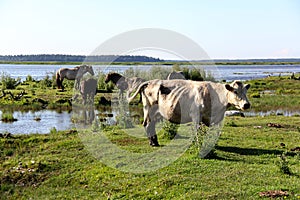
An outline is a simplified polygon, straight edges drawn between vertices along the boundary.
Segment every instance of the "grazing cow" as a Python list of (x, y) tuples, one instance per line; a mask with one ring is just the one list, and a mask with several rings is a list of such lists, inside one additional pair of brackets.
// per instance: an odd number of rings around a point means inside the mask
[(110, 81), (112, 81), (120, 91), (119, 93), (119, 97), (122, 98), (123, 98), (123, 93), (126, 89), (127, 91), (127, 93), (126, 98), (128, 99), (130, 95), (139, 85), (145, 81), (144, 79), (137, 77), (128, 78), (121, 75), (117, 73), (113, 72), (112, 72), (108, 74), (107, 74), (105, 79), (105, 83), (107, 83)]
[(64, 87), (62, 83), (63, 83), (64, 78), (68, 79), (69, 80), (76, 80), (75, 85), (75, 89), (78, 89), (80, 80), (83, 76), (84, 74), (88, 72), (92, 75), (94, 75), (94, 72), (92, 66), (85, 65), (81, 65), (73, 68), (60, 68), (56, 73), (56, 81), (58, 88), (58, 89), (62, 89), (62, 91), (64, 91)]
[(169, 80), (177, 79), (181, 79), (185, 80), (186, 79), (183, 72), (181, 71), (176, 71), (178, 72), (174, 71), (169, 74), (168, 75), (166, 79)]
[(93, 121), (95, 117), (94, 107), (94, 97), (96, 93), (97, 87), (97, 80), (96, 80), (92, 78), (88, 78), (90, 79), (80, 81), (80, 93), (82, 97), (83, 102), (82, 113), (85, 125), (88, 124), (92, 124)]
[(90, 79), (80, 81), (80, 92), (82, 96), (84, 106), (85, 105), (88, 103), (93, 104), (94, 102), (94, 97), (96, 93), (97, 87), (97, 80), (96, 80), (92, 78), (88, 78)]
[(185, 123), (192, 122), (196, 124), (196, 128), (202, 121), (206, 126), (218, 125), (222, 122), (226, 109), (230, 104), (241, 110), (250, 108), (250, 104), (246, 96), (246, 93), (250, 86), (249, 84), (244, 85), (241, 81), (235, 81), (230, 84), (225, 84), (209, 82), (201, 82), (186, 80), (153, 80), (142, 83), (132, 97), (128, 98), (129, 102), (133, 100), (138, 93), (141, 93), (142, 98), (144, 117), (143, 126), (144, 126), (151, 145), (154, 146), (159, 146), (157, 139), (155, 128), (155, 124), (162, 118), (174, 123)]

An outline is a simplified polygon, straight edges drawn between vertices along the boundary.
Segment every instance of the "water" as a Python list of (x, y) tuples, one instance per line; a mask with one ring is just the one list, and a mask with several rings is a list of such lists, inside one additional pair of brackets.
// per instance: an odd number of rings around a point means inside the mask
[[(236, 80), (249, 80), (266, 77), (270, 75), (272, 76), (285, 75), (290, 75), (294, 72), (295, 73), (300, 73), (300, 65), (221, 65), (213, 66), (208, 65), (204, 66), (200, 66), (208, 72), (210, 72), (216, 80), (225, 80), (229, 81)], [(59, 68), (64, 67), (73, 67), (76, 65), (40, 65), (4, 64), (0, 64), (0, 73), (4, 72), (8, 74), (14, 78), (21, 78), (21, 80), (25, 80), (28, 75), (31, 75), (34, 79), (38, 80), (42, 79), (47, 75), (51, 75), (55, 73)], [(151, 65), (139, 65), (135, 66), (129, 65), (94, 65), (93, 67), (95, 72), (101, 71), (105, 73), (112, 71), (120, 72), (121, 73), (130, 68), (136, 68), (142, 70), (147, 70), (153, 66)], [(169, 66), (162, 66), (165, 67), (171, 67)]]
[(204, 66), (205, 71), (211, 71), (212, 75), (214, 76), (216, 80), (224, 80), (228, 81), (239, 80), (251, 80), (260, 78), (264, 78), (269, 76), (290, 75), (293, 73), (300, 73), (300, 65), (219, 65), (214, 68), (212, 70), (210, 66)]
[[(5, 123), (1, 121), (0, 122), (0, 133), (8, 132), (13, 134), (17, 134), (21, 133), (23, 134), (38, 133), (46, 134), (44, 133), (49, 133), (52, 128), (56, 128), (58, 130), (66, 130), (71, 128), (75, 126), (73, 124), (71, 121), (71, 113), (65, 112), (57, 113), (59, 112), (47, 110), (41, 110), (43, 111), (31, 112), (23, 112), (17, 111), (13, 112), (13, 114), (14, 118), (18, 120), (17, 121), (10, 123)], [(42, 120), (37, 121), (34, 119), (38, 117)], [(2, 114), (1, 110), (0, 112), (0, 116)]]

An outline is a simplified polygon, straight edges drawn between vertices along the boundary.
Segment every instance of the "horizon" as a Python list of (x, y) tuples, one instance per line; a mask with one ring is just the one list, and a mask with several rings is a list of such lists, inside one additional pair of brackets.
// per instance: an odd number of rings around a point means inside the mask
[[(207, 54), (212, 59), (275, 59), (300, 58), (300, 42), (299, 38), (300, 32), (300, 2), (296, 0), (287, 0), (245, 1), (231, 0), (227, 1), (191, 0), (187, 2), (177, 1), (143, 1), (133, 0), (128, 2), (118, 1), (92, 1), (88, 2), (81, 0), (76, 1), (66, 0), (59, 1), (47, 0), (43, 1), (33, 0), (22, 1), (12, 0), (2, 0), (0, 4), (0, 15), (1, 19), (0, 24), (2, 37), (0, 39), (1, 46), (0, 55), (29, 55), (44, 54), (89, 55), (100, 45), (114, 37), (129, 31), (147, 28), (154, 28), (170, 30), (179, 33), (197, 43)], [(167, 60), (176, 59), (176, 56), (160, 51), (154, 52), (135, 52), (151, 57)]]
[(300, 57), (295, 57), (269, 58), (212, 58), (208, 59), (190, 60), (179, 60), (181, 59), (176, 60), (159, 58), (160, 57), (153, 57), (146, 55), (132, 55), (128, 54), (124, 55), (82, 55), (76, 54), (78, 55), (72, 54), (18, 54), (14, 55), (0, 55), (0, 56), (4, 57), (15, 56), (40, 56), (44, 55), (51, 56), (81, 56), (85, 57), (94, 56), (119, 56), (117, 57), (124, 56), (139, 56), (143, 57), (143, 56), (155, 59), (158, 59), (162, 61), (200, 61), (219, 60), (226, 60), (230, 61), (239, 60), (292, 60), (299, 59), (300, 61)]

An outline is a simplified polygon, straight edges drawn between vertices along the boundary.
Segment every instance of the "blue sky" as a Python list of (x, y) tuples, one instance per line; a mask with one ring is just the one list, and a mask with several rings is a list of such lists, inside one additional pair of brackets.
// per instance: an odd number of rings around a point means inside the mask
[(0, 0), (0, 55), (33, 54), (61, 54), (88, 55), (99, 45), (112, 37), (124, 32), (142, 28), (160, 28), (175, 31), (188, 37), (200, 45), (211, 58), (226, 58), (230, 59), (249, 58), (300, 58), (300, 1), (294, 0), (254, 0), (248, 1), (234, 0), (179, 0), (69, 0)]

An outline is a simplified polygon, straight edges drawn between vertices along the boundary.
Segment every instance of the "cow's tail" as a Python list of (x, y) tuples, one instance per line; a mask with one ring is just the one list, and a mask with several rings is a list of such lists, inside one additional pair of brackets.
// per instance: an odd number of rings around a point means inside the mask
[(127, 99), (129, 103), (142, 91), (140, 90), (144, 90), (142, 89), (148, 85), (150, 81), (145, 81), (147, 82), (144, 82), (140, 85), (139, 86), (137, 90), (135, 92), (130, 98), (128, 95)]
[(62, 87), (62, 83), (59, 71), (57, 71), (56, 74), (56, 82), (58, 89), (61, 89)]

